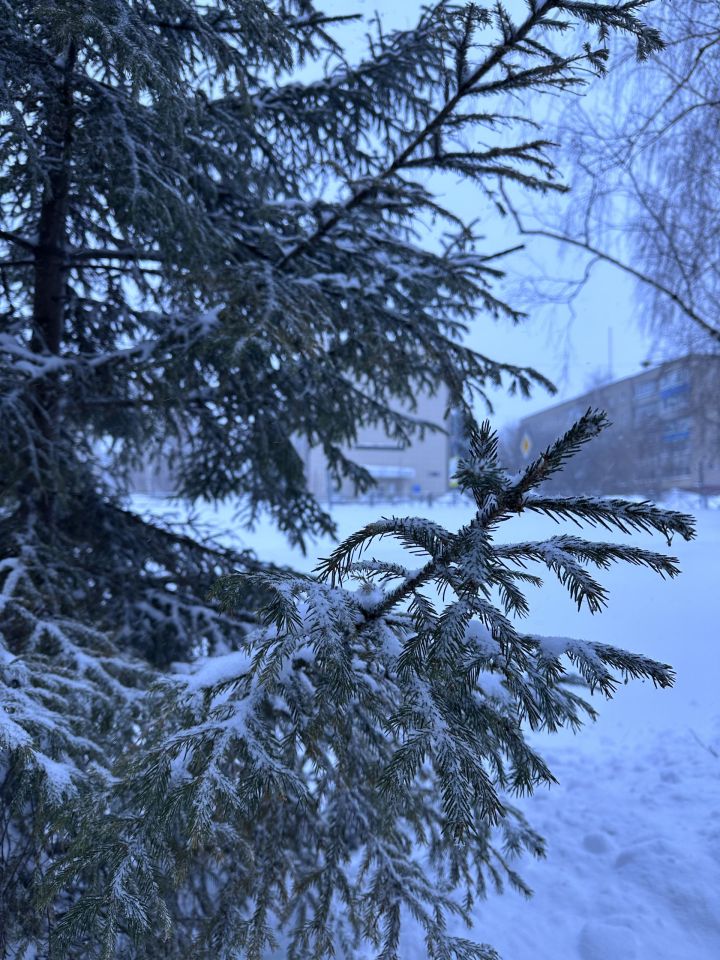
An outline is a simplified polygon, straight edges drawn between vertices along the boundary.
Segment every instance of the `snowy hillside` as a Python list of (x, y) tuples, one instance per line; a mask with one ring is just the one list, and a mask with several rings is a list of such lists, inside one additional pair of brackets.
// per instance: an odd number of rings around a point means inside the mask
[[(720, 773), (720, 660), (718, 653), (720, 610), (720, 511), (698, 511), (698, 539), (690, 544), (674, 542), (668, 551), (679, 557), (683, 576), (665, 583), (647, 571), (624, 567), (601, 577), (610, 589), (609, 608), (601, 616), (579, 615), (563, 590), (548, 581), (542, 592), (530, 593), (533, 630), (605, 641), (671, 663), (678, 673), (675, 688), (662, 691), (635, 681), (619, 691), (614, 701), (601, 705), (600, 720), (577, 735), (545, 736), (543, 750), (560, 784), (521, 802), (532, 823), (547, 839), (547, 859), (519, 863), (519, 870), (536, 893), (530, 901), (511, 891), (477, 905), (474, 936), (494, 946), (505, 960), (716, 960), (720, 955)], [(233, 529), (231, 509), (205, 512), (203, 519), (236, 543), (257, 547), (263, 558), (311, 570), (315, 560), (292, 551), (269, 525), (260, 523), (253, 533)], [(410, 513), (409, 507), (344, 505), (334, 509), (341, 537), (381, 514)], [(524, 539), (558, 531), (550, 521), (523, 516), (505, 525), (506, 537)], [(469, 507), (442, 505), (420, 511), (454, 530), (466, 519)], [(402, 956), (408, 960), (424, 957), (422, 938), (407, 924)], [(318, 557), (328, 553), (329, 542), (315, 545)], [(633, 543), (648, 545), (652, 538), (633, 537)], [(142, 505), (157, 511), (159, 503), (145, 500)], [(381, 546), (386, 557), (398, 548)]]

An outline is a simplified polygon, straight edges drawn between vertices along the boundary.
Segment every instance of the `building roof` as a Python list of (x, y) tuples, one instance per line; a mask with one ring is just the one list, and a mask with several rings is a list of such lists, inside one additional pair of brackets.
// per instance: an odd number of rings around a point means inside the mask
[(563, 407), (580, 405), (585, 401), (590, 405), (599, 392), (630, 382), (653, 378), (663, 371), (674, 366), (686, 364), (691, 361), (708, 360), (720, 363), (720, 354), (701, 354), (694, 353), (669, 360), (652, 367), (613, 381), (609, 381), (583, 393), (544, 408), (521, 419), (520, 423), (525, 423), (537, 417), (543, 417), (549, 413), (562, 411)]

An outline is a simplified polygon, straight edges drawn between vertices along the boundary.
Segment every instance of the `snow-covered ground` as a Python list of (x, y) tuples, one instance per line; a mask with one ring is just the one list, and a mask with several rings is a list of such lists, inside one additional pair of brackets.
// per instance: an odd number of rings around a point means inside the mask
[[(637, 681), (621, 688), (612, 702), (602, 704), (599, 720), (576, 735), (543, 736), (543, 751), (560, 783), (521, 802), (531, 822), (547, 838), (548, 856), (544, 861), (522, 861), (518, 869), (536, 892), (530, 901), (511, 891), (478, 904), (473, 936), (496, 947), (504, 960), (714, 960), (720, 958), (720, 528), (720, 510), (698, 510), (698, 539), (690, 543), (674, 542), (668, 551), (679, 558), (683, 575), (670, 583), (643, 569), (620, 567), (600, 577), (610, 588), (610, 606), (600, 617), (578, 612), (561, 587), (550, 582), (532, 594), (531, 631), (601, 640), (671, 663), (678, 673), (675, 688), (663, 691)], [(251, 532), (234, 527), (230, 507), (204, 510), (203, 515), (231, 543), (254, 547), (262, 558), (308, 570), (333, 546), (329, 540), (315, 545), (315, 556), (301, 557), (264, 521)], [(341, 505), (333, 508), (341, 537), (380, 515), (420, 513), (455, 530), (471, 513), (469, 505), (447, 503), (428, 508), (415, 505)], [(505, 525), (504, 540), (540, 538), (559, 529), (550, 521), (526, 515)], [(421, 934), (408, 923), (401, 955), (408, 960), (424, 957)], [(664, 549), (662, 538), (634, 537), (632, 542)], [(401, 556), (402, 548), (386, 544), (374, 554)]]

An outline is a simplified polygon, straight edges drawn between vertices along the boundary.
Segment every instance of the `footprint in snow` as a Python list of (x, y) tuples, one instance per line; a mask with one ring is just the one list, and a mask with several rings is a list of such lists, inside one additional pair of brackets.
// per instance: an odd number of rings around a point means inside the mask
[(635, 935), (633, 931), (623, 926), (617, 926), (597, 921), (590, 921), (583, 926), (579, 938), (579, 954), (582, 960), (634, 960), (637, 956), (637, 945)]
[(600, 855), (607, 853), (611, 850), (611, 846), (606, 835), (599, 833), (592, 833), (585, 836), (582, 841), (583, 848), (592, 853)]

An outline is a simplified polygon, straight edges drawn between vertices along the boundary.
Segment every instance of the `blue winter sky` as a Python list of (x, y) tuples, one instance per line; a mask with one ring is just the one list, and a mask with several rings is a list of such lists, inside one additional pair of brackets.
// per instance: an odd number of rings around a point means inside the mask
[[(479, 315), (466, 342), (475, 349), (498, 360), (534, 367), (555, 382), (559, 392), (554, 398), (538, 388), (531, 399), (509, 396), (499, 389), (491, 393), (495, 424), (499, 426), (585, 391), (592, 377), (611, 368), (613, 379), (639, 372), (643, 361), (653, 356), (650, 337), (641, 330), (639, 311), (643, 309), (637, 301), (633, 282), (615, 268), (599, 264), (594, 267), (589, 281), (573, 302), (571, 310), (564, 304), (534, 306), (528, 320), (516, 327)], [(552, 242), (527, 238), (530, 261), (522, 255), (507, 259), (504, 264), (510, 273), (521, 274), (530, 267), (534, 272), (557, 277), (579, 277), (584, 259), (572, 256)], [(412, 27), (423, 4), (415, 0), (336, 0), (325, 7), (333, 13), (361, 13), (366, 20), (379, 13), (386, 27)], [(444, 198), (450, 207), (467, 213), (477, 204), (479, 213), (488, 211), (475, 186), (445, 180), (443, 184)], [(514, 235), (495, 218), (488, 222), (486, 231), (488, 252), (505, 248)], [(364, 27), (345, 27), (343, 40), (360, 54), (363, 46)], [(517, 7), (519, 17), (524, 4), (510, 1), (510, 9)], [(519, 299), (510, 286), (508, 294), (516, 305)], [(603, 81), (596, 81), (587, 91), (594, 89)], [(571, 170), (565, 180), (572, 186)]]

